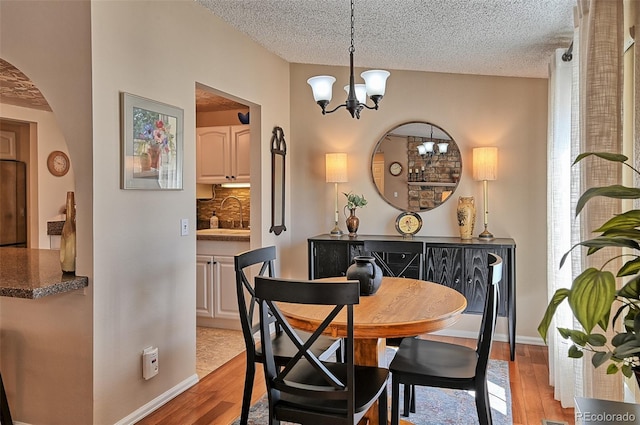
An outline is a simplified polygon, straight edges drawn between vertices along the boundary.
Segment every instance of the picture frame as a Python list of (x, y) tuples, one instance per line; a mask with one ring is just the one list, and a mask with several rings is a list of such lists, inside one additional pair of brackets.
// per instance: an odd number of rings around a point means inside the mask
[(183, 159), (184, 111), (180, 108), (124, 92), (120, 92), (122, 153), (121, 166), (121, 189), (160, 190), (183, 190)]

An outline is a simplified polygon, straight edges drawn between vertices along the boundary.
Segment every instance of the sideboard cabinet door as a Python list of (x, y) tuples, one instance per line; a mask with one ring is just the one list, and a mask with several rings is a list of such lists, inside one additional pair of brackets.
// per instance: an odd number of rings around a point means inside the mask
[(465, 296), (465, 288), (463, 280), (464, 273), (463, 268), (463, 249), (460, 247), (453, 247), (429, 246), (426, 248), (425, 269), (425, 280), (442, 284), (456, 290)]
[(471, 248), (469, 247), (465, 249), (465, 290), (464, 294), (467, 299), (468, 305), (466, 312), (473, 313), (482, 314), (484, 307), (485, 298), (488, 282), (488, 254), (493, 253), (500, 256), (503, 261), (503, 278), (499, 284), (499, 294), (498, 315), (503, 317), (507, 316), (507, 282), (508, 258), (506, 249), (494, 247), (486, 248)]

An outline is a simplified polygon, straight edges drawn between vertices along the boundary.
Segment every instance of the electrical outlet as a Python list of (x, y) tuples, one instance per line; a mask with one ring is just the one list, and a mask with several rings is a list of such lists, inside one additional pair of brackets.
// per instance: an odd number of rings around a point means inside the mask
[(181, 236), (187, 236), (189, 233), (189, 220), (185, 218), (186, 219), (181, 219)]

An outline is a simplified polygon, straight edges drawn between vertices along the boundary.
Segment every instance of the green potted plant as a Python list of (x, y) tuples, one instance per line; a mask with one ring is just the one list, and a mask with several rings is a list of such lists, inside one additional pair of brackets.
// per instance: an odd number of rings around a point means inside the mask
[(345, 212), (346, 221), (346, 225), (349, 232), (349, 236), (353, 237), (357, 236), (357, 232), (359, 225), (359, 218), (355, 214), (356, 208), (363, 207), (367, 205), (367, 201), (363, 195), (357, 195), (350, 192), (346, 193), (343, 193), (347, 199), (347, 203), (344, 208), (350, 210), (350, 216), (347, 217)]
[(357, 195), (350, 192), (348, 193), (344, 193), (343, 191), (343, 193), (347, 199), (347, 201), (346, 208), (350, 210), (354, 210), (359, 207), (363, 207), (367, 205), (367, 201), (364, 196), (365, 195)]
[[(592, 363), (595, 368), (607, 363), (607, 374), (614, 374), (620, 371), (629, 378), (640, 364), (638, 358), (640, 351), (640, 209), (631, 209), (614, 216), (593, 232), (601, 234), (593, 238), (576, 244), (561, 259), (560, 268), (563, 265), (570, 251), (579, 246), (588, 247), (587, 256), (607, 247), (625, 248), (624, 252), (609, 259), (599, 268), (589, 267), (574, 279), (570, 289), (562, 288), (556, 291), (549, 304), (538, 328), (539, 333), (546, 342), (550, 324), (558, 306), (566, 299), (574, 316), (581, 325), (584, 330), (577, 330), (558, 328), (560, 335), (565, 339), (571, 340), (573, 344), (568, 351), (568, 356), (572, 358), (581, 358), (585, 351), (593, 352)], [(618, 185), (590, 188), (583, 193), (576, 206), (576, 216), (590, 199), (600, 196), (619, 199), (640, 199), (640, 189)], [(576, 158), (574, 164), (589, 156), (594, 156), (606, 161), (617, 162), (629, 167), (638, 175), (640, 172), (627, 163), (628, 158), (622, 154), (602, 153), (583, 153)], [(614, 277), (613, 273), (602, 269), (609, 263), (618, 259), (623, 259), (623, 263)], [(628, 279), (621, 289), (616, 290), (615, 277)], [(610, 325), (610, 318), (615, 334), (609, 339), (604, 333)], [(615, 330), (621, 321), (622, 331)]]

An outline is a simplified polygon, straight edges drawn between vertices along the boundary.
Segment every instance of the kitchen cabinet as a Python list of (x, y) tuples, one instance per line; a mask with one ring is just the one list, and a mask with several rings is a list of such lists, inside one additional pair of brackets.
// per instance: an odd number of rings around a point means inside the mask
[(214, 318), (213, 301), (214, 260), (213, 256), (197, 255), (196, 258), (196, 313), (198, 317)]
[(234, 260), (234, 256), (249, 249), (249, 241), (214, 241), (197, 239), (196, 252), (196, 322), (199, 326), (241, 330), (236, 292)]
[[(415, 237), (410, 240), (423, 246), (424, 279), (451, 287), (464, 295), (468, 304), (465, 313), (472, 314), (482, 314), (487, 285), (488, 263), (488, 253), (495, 253), (503, 259), (503, 277), (499, 285), (500, 300), (498, 306), (498, 315), (507, 318), (511, 359), (515, 358), (515, 337), (516, 315), (515, 292), (515, 242), (511, 239), (494, 239), (486, 242), (476, 239), (468, 240), (452, 237)], [(358, 235), (355, 239), (346, 235), (339, 237), (328, 235), (320, 235), (308, 239), (308, 250), (309, 278), (314, 279), (327, 277), (344, 276), (354, 257), (358, 255), (369, 255), (363, 250), (364, 240), (387, 241), (407, 240), (399, 236)]]
[(204, 255), (196, 255), (196, 314), (198, 318), (205, 318), (199, 321), (204, 324), (209, 323), (215, 327), (218, 320), (205, 320), (208, 319), (219, 319), (235, 321), (239, 321), (239, 313), (236, 294), (235, 283), (234, 257), (218, 255), (214, 256)]
[(250, 127), (246, 125), (232, 126), (202, 127), (196, 129), (196, 182), (204, 184), (216, 184), (233, 182), (246, 183), (250, 182)]

